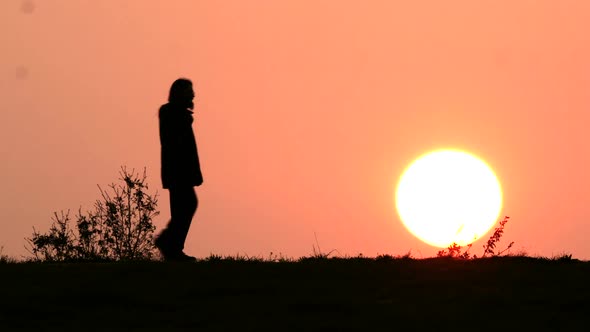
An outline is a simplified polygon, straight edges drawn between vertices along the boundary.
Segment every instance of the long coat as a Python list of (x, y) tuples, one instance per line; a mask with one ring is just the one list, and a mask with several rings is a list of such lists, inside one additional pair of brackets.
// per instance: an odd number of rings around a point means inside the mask
[(196, 142), (192, 126), (193, 120), (193, 112), (179, 105), (169, 103), (161, 106), (159, 112), (159, 128), (161, 148), (161, 175), (163, 187), (167, 189), (174, 187), (198, 186), (202, 184), (203, 180), (198, 154)]

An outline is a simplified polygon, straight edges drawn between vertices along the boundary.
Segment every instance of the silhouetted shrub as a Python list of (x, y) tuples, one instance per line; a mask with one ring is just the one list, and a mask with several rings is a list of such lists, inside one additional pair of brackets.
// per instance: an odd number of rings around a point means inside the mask
[[(500, 256), (510, 249), (513, 246), (514, 242), (512, 242), (504, 249), (500, 251), (496, 251), (497, 244), (500, 240), (503, 234), (505, 226), (509, 219), (509, 217), (505, 215), (504, 219), (499, 222), (499, 226), (495, 228), (494, 232), (483, 247), (484, 251), (481, 258), (488, 256)], [(453, 242), (448, 248), (438, 251), (437, 257), (447, 257), (463, 259), (475, 259), (479, 257), (471, 254), (469, 252), (473, 244), (469, 244), (463, 247)]]
[(152, 195), (146, 192), (148, 188), (145, 169), (141, 176), (133, 170), (129, 172), (126, 168), (122, 167), (120, 173), (120, 179), (122, 183), (109, 185), (109, 190), (104, 190), (99, 186), (101, 198), (95, 202), (94, 209), (85, 213), (80, 210), (76, 216), (75, 229), (72, 230), (69, 210), (66, 212), (54, 213), (51, 226), (48, 233), (39, 233), (35, 228), (31, 237), (26, 239), (30, 251), (36, 260), (45, 261), (95, 260), (148, 260), (154, 257), (155, 249), (153, 242), (153, 235), (155, 228), (152, 222), (153, 218), (159, 214), (157, 210), (157, 194)]
[(497, 256), (501, 255), (508, 250), (513, 246), (514, 242), (511, 242), (504, 250), (500, 251), (493, 251), (496, 249), (496, 245), (500, 240), (503, 234), (504, 228), (510, 217), (505, 216), (503, 220), (499, 222), (499, 227), (496, 227), (494, 233), (490, 237), (487, 242), (484, 246), (484, 252), (482, 256), (483, 258), (487, 255), (493, 256)]

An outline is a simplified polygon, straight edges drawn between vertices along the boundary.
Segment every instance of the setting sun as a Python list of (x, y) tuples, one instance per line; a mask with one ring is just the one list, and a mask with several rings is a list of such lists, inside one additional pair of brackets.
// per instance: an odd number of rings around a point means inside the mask
[(424, 155), (413, 162), (403, 173), (397, 186), (395, 198), (397, 211), (405, 227), (414, 235), (426, 243), (438, 247), (446, 247), (454, 242), (460, 245), (466, 245), (483, 236), (496, 222), (502, 206), (502, 193), (500, 184), (492, 169), (482, 160), (466, 152), (455, 150), (438, 150)]

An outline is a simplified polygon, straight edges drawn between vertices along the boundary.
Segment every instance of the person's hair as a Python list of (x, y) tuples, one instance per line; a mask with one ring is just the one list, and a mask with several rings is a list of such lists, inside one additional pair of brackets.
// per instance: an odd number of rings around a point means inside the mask
[(188, 87), (192, 88), (192, 81), (188, 79), (184, 78), (180, 78), (173, 82), (171, 86), (168, 99), (169, 102), (177, 101), (182, 96), (182, 92)]

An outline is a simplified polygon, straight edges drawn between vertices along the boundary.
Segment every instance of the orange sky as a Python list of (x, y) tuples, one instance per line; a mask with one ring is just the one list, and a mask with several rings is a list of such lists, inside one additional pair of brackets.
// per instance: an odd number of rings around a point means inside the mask
[[(170, 83), (180, 75), (193, 79), (198, 97), (195, 129), (206, 182), (198, 190), (201, 203), (188, 238), (186, 252), (199, 256), (236, 253), (267, 256), (271, 252), (294, 257), (311, 254), (315, 233), (324, 252), (335, 249), (342, 255), (403, 254), (411, 250), (414, 257), (433, 257), (437, 249), (420, 242), (404, 229), (394, 209), (393, 197), (396, 181), (407, 164), (424, 152), (445, 146), (471, 151), (488, 162), (501, 180), (505, 199), (502, 214), (511, 216), (503, 241), (516, 241), (514, 248), (535, 255), (573, 254), (577, 258), (590, 259), (590, 174), (588, 127), (590, 118), (590, 1), (400, 1), (284, 0), (222, 1), (64, 0), (42, 1), (3, 0), (0, 4), (0, 44), (0, 136), (0, 182), (0, 244), (7, 255), (24, 256), (24, 237), (31, 235), (32, 227), (45, 232), (54, 211), (90, 207), (99, 196), (97, 184), (105, 185), (117, 179), (120, 165), (148, 170), (149, 184), (160, 192), (160, 215), (155, 222), (159, 229), (168, 221), (168, 196), (160, 184), (157, 109), (165, 101)], [(481, 253), (481, 241), (477, 242), (474, 253)]]

